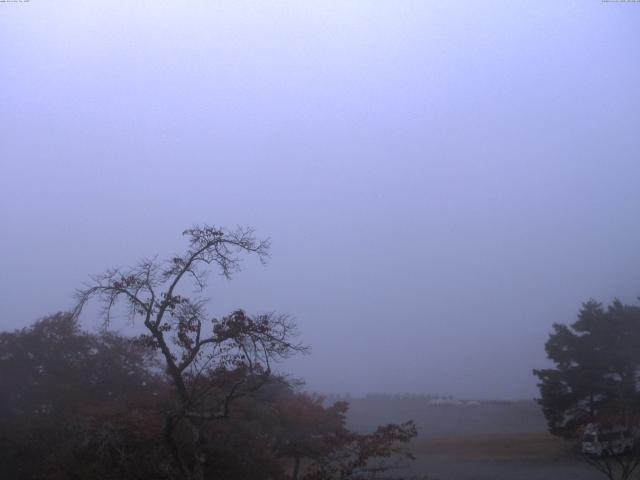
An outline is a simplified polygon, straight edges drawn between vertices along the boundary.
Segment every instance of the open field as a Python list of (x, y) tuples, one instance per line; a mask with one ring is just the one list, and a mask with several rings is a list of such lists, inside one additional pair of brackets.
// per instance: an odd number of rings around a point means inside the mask
[(448, 457), (463, 460), (503, 460), (526, 459), (560, 459), (572, 455), (575, 451), (575, 444), (561, 440), (545, 432), (528, 432), (530, 433), (484, 434), (477, 434), (451, 437), (424, 439), (419, 439), (412, 445), (412, 451), (418, 456), (429, 456)]
[(459, 406), (431, 406), (427, 398), (374, 397), (372, 398), (359, 398), (350, 400), (350, 410), (348, 420), (350, 427), (360, 431), (367, 431), (382, 423), (396, 423), (414, 419), (421, 438), (445, 437), (483, 433), (507, 433), (540, 432), (546, 431), (546, 423), (538, 405), (534, 401), (500, 402), (484, 402), (477, 405)]
[(415, 399), (368, 398), (352, 400), (349, 422), (354, 429), (369, 430), (377, 423), (397, 422), (413, 419), (418, 426), (419, 436), (412, 444), (412, 450), (417, 459), (409, 469), (412, 474), (426, 474), (435, 479), (444, 480), (597, 480), (603, 477), (581, 461), (576, 449), (576, 444), (556, 438), (547, 433), (544, 420), (536, 404), (531, 401), (504, 403), (486, 403), (470, 406), (431, 406), (425, 400)]
[(425, 473), (442, 480), (505, 480), (509, 479), (530, 480), (556, 479), (571, 480), (586, 480), (603, 478), (599, 474), (580, 461), (575, 449), (575, 444), (558, 439), (545, 432), (530, 432), (526, 433), (490, 434), (476, 434), (442, 438), (424, 439), (420, 438), (412, 444), (412, 449), (417, 458), (411, 469), (414, 473)]

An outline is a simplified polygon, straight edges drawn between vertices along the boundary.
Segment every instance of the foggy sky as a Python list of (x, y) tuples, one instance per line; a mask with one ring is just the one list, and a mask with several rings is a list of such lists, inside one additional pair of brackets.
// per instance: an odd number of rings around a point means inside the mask
[[(208, 293), (212, 315), (220, 316), (240, 306), (251, 312), (280, 311), (294, 316), (313, 354), (290, 361), (281, 368), (307, 380), (308, 389), (329, 392), (427, 392), (469, 397), (531, 398), (538, 395), (531, 369), (546, 365), (543, 347), (553, 322), (572, 323), (581, 302), (591, 297), (607, 302), (615, 296), (632, 303), (640, 293), (640, 3), (604, 3), (597, 0), (479, 1), (141, 2), (120, 1), (84, 2), (33, 0), (27, 3), (0, 3), (0, 259), (0, 324), (4, 330), (26, 326), (38, 317), (71, 307), (73, 291), (90, 275), (155, 254), (166, 257), (183, 249), (182, 230), (194, 224), (249, 225), (273, 241), (272, 258), (264, 268), (251, 258), (230, 283), (213, 276)], [(94, 328), (97, 319), (84, 316), (87, 325)]]

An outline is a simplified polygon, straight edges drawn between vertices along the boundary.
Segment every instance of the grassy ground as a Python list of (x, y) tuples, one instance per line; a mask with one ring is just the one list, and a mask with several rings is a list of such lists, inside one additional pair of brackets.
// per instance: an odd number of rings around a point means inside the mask
[(558, 439), (545, 432), (523, 432), (515, 433), (474, 434), (440, 438), (417, 439), (411, 447), (417, 459), (410, 469), (413, 473), (428, 474), (434, 478), (445, 480), (542, 480), (550, 479), (569, 480), (596, 480), (603, 477), (580, 460), (576, 450), (576, 444)]
[(412, 444), (412, 451), (418, 456), (435, 456), (456, 458), (462, 460), (502, 460), (525, 459), (559, 459), (571, 456), (575, 450), (575, 444), (556, 438), (545, 432), (525, 432), (521, 433), (507, 433), (473, 434), (461, 436), (423, 439), (419, 438)]
[(418, 426), (419, 436), (412, 444), (412, 450), (417, 459), (409, 469), (411, 474), (426, 474), (438, 480), (596, 480), (605, 478), (580, 460), (576, 443), (564, 441), (546, 433), (546, 425), (537, 405), (531, 401), (474, 405), (470, 406), (432, 406), (422, 399), (352, 399), (349, 420), (350, 427), (362, 431), (369, 431), (379, 424), (413, 419)]

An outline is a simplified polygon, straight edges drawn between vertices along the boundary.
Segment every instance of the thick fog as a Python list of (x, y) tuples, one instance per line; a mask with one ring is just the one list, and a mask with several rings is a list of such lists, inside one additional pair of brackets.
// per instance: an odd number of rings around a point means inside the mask
[[(632, 303), (640, 293), (640, 52), (640, 4), (603, 2), (599, 0), (521, 1), (124, 2), (33, 1), (0, 4), (0, 254), (2, 258), (0, 324), (4, 330), (26, 326), (41, 316), (71, 307), (73, 291), (92, 274), (151, 255), (168, 256), (184, 249), (182, 230), (194, 224), (246, 225), (272, 240), (272, 255), (266, 267), (249, 257), (231, 282), (212, 275), (209, 291), (211, 315), (219, 316), (239, 307), (252, 312), (275, 311), (291, 313), (313, 352), (279, 367), (307, 381), (307, 389), (328, 392), (422, 392), (481, 398), (531, 398), (538, 395), (531, 369), (546, 365), (544, 344), (553, 322), (572, 322), (581, 303), (591, 297), (608, 303), (615, 296)], [(82, 319), (91, 329), (99, 324), (91, 308)]]

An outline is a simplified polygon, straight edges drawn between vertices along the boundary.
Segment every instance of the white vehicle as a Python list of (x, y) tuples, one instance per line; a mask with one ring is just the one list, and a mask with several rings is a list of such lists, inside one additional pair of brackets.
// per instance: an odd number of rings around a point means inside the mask
[(633, 448), (636, 438), (633, 432), (630, 428), (623, 426), (618, 426), (602, 427), (592, 423), (586, 425), (582, 438), (582, 452), (586, 454), (601, 457), (606, 456), (630, 454)]

